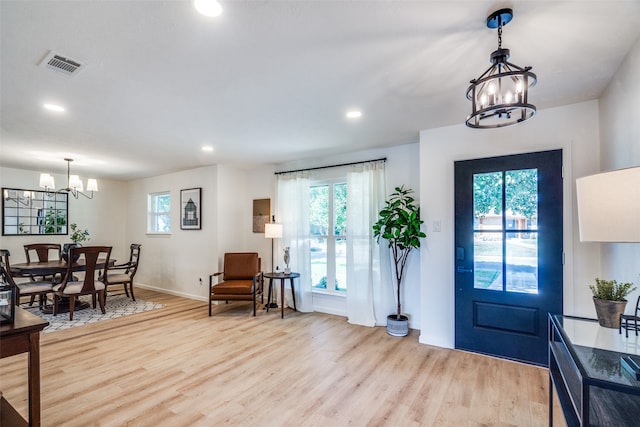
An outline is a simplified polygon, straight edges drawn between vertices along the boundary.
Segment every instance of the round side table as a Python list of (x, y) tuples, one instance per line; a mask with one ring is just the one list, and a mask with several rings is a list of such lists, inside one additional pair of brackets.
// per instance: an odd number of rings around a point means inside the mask
[[(273, 283), (273, 279), (280, 280), (281, 290), (281, 318), (284, 318), (284, 296), (285, 280), (289, 278), (292, 294), (294, 307), (294, 311), (297, 311), (296, 305), (295, 294), (294, 279), (300, 277), (299, 273), (292, 272), (287, 274), (280, 272), (272, 272), (268, 273), (263, 273), (264, 277), (269, 279), (268, 302), (270, 302), (271, 298)], [(269, 310), (269, 304), (267, 304), (267, 313)]]

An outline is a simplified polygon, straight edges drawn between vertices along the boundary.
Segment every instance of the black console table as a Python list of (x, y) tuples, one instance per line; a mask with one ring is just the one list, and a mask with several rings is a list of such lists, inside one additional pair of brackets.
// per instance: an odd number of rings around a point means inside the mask
[(601, 327), (596, 320), (549, 314), (549, 425), (553, 426), (553, 394), (554, 386), (568, 426), (638, 426), (640, 422), (640, 382), (621, 365), (621, 357), (631, 354), (640, 355), (640, 338), (632, 334), (627, 339), (615, 329)]

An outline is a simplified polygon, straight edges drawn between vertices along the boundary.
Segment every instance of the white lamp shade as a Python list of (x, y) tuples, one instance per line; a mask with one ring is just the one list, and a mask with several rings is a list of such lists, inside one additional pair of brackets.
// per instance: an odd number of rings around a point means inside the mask
[(41, 174), (40, 175), (40, 179), (39, 186), (42, 188), (51, 188), (51, 189), (55, 188), (54, 179), (52, 175), (43, 173)]
[(98, 189), (97, 180), (95, 179), (88, 179), (87, 186), (87, 191), (96, 191), (97, 193)]
[(83, 191), (83, 184), (78, 175), (70, 175), (68, 184), (69, 188), (74, 189), (79, 191)]
[(576, 184), (580, 237), (580, 241), (591, 242), (640, 242), (640, 167), (633, 167), (584, 177), (577, 179)]
[(265, 238), (282, 238), (283, 234), (283, 228), (282, 224), (278, 223), (269, 223), (265, 224)]

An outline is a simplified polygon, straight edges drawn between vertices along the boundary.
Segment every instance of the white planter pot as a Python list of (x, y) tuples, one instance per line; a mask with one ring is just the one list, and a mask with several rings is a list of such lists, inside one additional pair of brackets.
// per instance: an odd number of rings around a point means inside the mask
[(403, 337), (408, 335), (408, 317), (403, 315), (402, 314), (398, 320), (397, 315), (393, 314), (387, 316), (387, 333), (392, 336)]

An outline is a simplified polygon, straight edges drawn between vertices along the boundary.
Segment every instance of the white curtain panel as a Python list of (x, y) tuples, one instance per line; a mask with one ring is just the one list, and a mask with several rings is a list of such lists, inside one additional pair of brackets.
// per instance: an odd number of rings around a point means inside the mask
[(347, 174), (347, 288), (347, 310), (349, 323), (367, 326), (385, 325), (387, 315), (393, 311), (393, 295), (391, 287), (383, 285), (381, 278), (382, 263), (389, 262), (388, 257), (384, 256), (384, 243), (380, 247), (373, 237), (372, 228), (385, 201), (386, 180), (385, 163), (381, 161), (354, 166)]
[[(309, 224), (309, 194), (310, 178), (308, 172), (297, 172), (277, 175), (277, 202), (278, 222), (283, 223), (283, 238), (280, 239), (276, 264), (284, 268), (284, 264), (278, 262), (283, 259), (283, 247), (290, 246), (290, 265), (291, 271), (300, 273), (300, 278), (295, 280), (296, 305), (298, 311), (309, 312), (313, 311), (311, 276)], [(288, 306), (293, 307), (293, 302), (291, 298), (291, 293), (288, 289), (290, 280), (286, 280), (285, 301)]]

